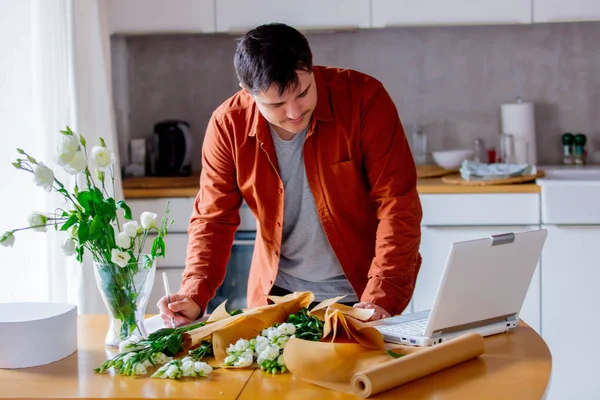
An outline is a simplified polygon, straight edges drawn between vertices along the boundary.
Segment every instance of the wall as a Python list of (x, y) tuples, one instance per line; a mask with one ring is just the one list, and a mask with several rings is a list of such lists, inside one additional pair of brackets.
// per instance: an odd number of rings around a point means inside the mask
[[(431, 149), (471, 147), (474, 137), (482, 137), (488, 145), (496, 145), (500, 129), (499, 111), (501, 103), (512, 102), (518, 96), (536, 103), (536, 116), (539, 164), (560, 163), (560, 136), (564, 131), (583, 132), (600, 148), (600, 114), (596, 109), (600, 98), (600, 22), (507, 26), (397, 28), (328, 34), (308, 34), (316, 63), (357, 69), (373, 75), (384, 83), (396, 104), (406, 130), (413, 123), (423, 124)], [(120, 85), (125, 85), (117, 102), (120, 114), (119, 129), (125, 143), (129, 137), (150, 136), (153, 123), (164, 118), (180, 118), (190, 121), (198, 140), (196, 170), (199, 166), (200, 146), (206, 124), (213, 109), (238, 89), (232, 64), (236, 37), (224, 35), (163, 35), (113, 38), (114, 73)]]

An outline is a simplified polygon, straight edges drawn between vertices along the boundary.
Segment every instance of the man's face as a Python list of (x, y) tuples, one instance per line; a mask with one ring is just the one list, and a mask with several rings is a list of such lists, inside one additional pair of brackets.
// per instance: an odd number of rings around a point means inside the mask
[(316, 106), (317, 100), (317, 91), (313, 73), (299, 70), (297, 72), (299, 83), (297, 87), (289, 87), (280, 97), (279, 92), (279, 87), (272, 85), (266, 91), (262, 91), (253, 96), (261, 113), (268, 122), (275, 127), (275, 131), (281, 135), (301, 133), (307, 127), (310, 122), (312, 114)]

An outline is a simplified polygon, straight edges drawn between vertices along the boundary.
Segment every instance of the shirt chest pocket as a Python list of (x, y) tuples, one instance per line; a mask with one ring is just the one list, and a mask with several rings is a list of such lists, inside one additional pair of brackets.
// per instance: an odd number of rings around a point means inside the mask
[(346, 202), (354, 203), (358, 200), (369, 196), (369, 191), (364, 172), (361, 166), (353, 160), (348, 160), (340, 162), (331, 165), (332, 175), (332, 180), (334, 181), (338, 194), (336, 197), (341, 199)]

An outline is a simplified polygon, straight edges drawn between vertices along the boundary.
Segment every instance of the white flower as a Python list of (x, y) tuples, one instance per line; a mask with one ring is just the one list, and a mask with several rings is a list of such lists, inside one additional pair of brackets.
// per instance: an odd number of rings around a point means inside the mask
[(291, 337), (283, 335), (278, 338), (277, 339), (275, 343), (279, 348), (283, 349)]
[(279, 327), (280, 332), (285, 335), (291, 335), (295, 333), (296, 329), (294, 325), (290, 323), (282, 323)]
[(185, 376), (191, 376), (193, 375), (195, 371), (194, 366), (194, 362), (189, 357), (185, 357), (182, 361), (181, 365), (182, 375)]
[(194, 363), (194, 368), (196, 372), (203, 376), (205, 376), (211, 373), (212, 373), (213, 369), (211, 366), (204, 362), (203, 362), (198, 361)]
[(109, 149), (105, 147), (98, 146), (93, 147), (91, 152), (92, 158), (95, 164), (97, 169), (101, 171), (105, 171), (107, 169), (116, 162), (116, 157), (114, 153)]
[(11, 247), (14, 245), (15, 239), (14, 235), (11, 233), (7, 232), (2, 236), (0, 238), (0, 245), (4, 246), (5, 247)]
[(144, 229), (150, 229), (154, 227), (156, 223), (157, 214), (149, 212), (143, 212), (140, 217), (141, 224)]
[(235, 361), (234, 366), (243, 367), (247, 367), (253, 364), (253, 358), (252, 356), (242, 355)]
[(28, 221), (30, 226), (34, 231), (41, 232), (46, 232), (47, 230), (46, 224), (47, 224), (48, 219), (45, 215), (38, 213), (33, 213), (28, 217)]
[(279, 329), (274, 327), (270, 328), (267, 334), (268, 339), (271, 340), (271, 341), (279, 336), (281, 336), (281, 333)]
[(283, 354), (282, 354), (277, 358), (277, 362), (279, 366), (281, 366), (285, 365), (283, 357)]
[(172, 379), (177, 379), (181, 374), (181, 372), (178, 366), (173, 364), (169, 366), (166, 372), (166, 376)]
[(76, 174), (83, 171), (87, 166), (87, 160), (84, 151), (76, 151), (69, 161), (67, 161), (63, 167), (66, 172), (72, 175)]
[(137, 236), (137, 230), (139, 226), (138, 225), (137, 221), (132, 221), (125, 223), (123, 226), (123, 232), (128, 236), (132, 238)]
[(71, 256), (76, 254), (76, 246), (75, 242), (72, 238), (68, 238), (62, 243), (61, 248), (66, 256)]
[(130, 255), (127, 252), (121, 251), (117, 249), (112, 249), (111, 254), (111, 262), (112, 262), (118, 265), (122, 268), (126, 267), (130, 259)]
[(116, 239), (115, 240), (117, 245), (122, 248), (125, 249), (129, 249), (131, 246), (131, 237), (129, 236), (124, 232), (121, 232), (116, 235)]
[(143, 363), (136, 363), (135, 366), (135, 374), (138, 375), (143, 375), (147, 374), (147, 372), (146, 365)]
[(77, 135), (62, 135), (61, 140), (58, 144), (58, 154), (56, 158), (56, 162), (63, 167), (69, 163), (72, 159), (75, 153), (79, 150), (79, 146), (80, 142)]
[(34, 181), (36, 185), (42, 187), (46, 192), (50, 192), (52, 189), (54, 181), (54, 174), (52, 170), (46, 166), (40, 161), (35, 167), (34, 172)]
[(264, 352), (266, 348), (270, 346), (270, 345), (267, 339), (265, 338), (267, 341), (261, 343), (256, 345), (255, 352), (257, 356)]
[(267, 346), (265, 350), (260, 353), (257, 359), (257, 363), (260, 364), (264, 361), (267, 360), (275, 360), (280, 354), (280, 349), (276, 346), (270, 345), (268, 346)]
[(169, 357), (167, 356), (163, 353), (158, 352), (152, 355), (154, 356), (152, 357), (155, 364), (165, 364), (171, 361), (173, 357)]
[(268, 339), (264, 336), (260, 336), (260, 335), (255, 338), (255, 342), (257, 346), (263, 344), (267, 344), (269, 343)]
[(236, 342), (235, 347), (235, 351), (245, 351), (249, 346), (249, 341), (244, 339), (240, 339)]
[(229, 354), (224, 360), (224, 364), (229, 365), (230, 365), (236, 361), (237, 357), (237, 355), (233, 354)]

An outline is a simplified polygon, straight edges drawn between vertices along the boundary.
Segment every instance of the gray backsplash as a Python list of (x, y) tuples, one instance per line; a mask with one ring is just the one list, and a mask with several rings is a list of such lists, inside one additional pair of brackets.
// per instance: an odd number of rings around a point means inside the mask
[[(566, 131), (586, 133), (591, 141), (591, 150), (600, 146), (600, 23), (576, 23), (497, 26), (398, 28), (335, 33), (308, 33), (307, 37), (312, 47), (316, 64), (353, 68), (370, 74), (383, 82), (396, 104), (406, 131), (414, 123), (422, 124), (428, 136), (430, 150), (472, 147), (473, 138), (482, 137), (488, 145), (496, 145), (500, 131), (500, 104), (514, 101), (517, 95), (535, 103), (538, 160), (540, 165), (560, 163), (560, 135)], [(197, 139), (195, 169), (200, 169), (200, 150), (205, 128), (213, 109), (238, 89), (232, 63), (236, 37), (218, 34), (214, 35), (176, 35), (113, 37), (113, 82), (121, 158), (126, 160), (128, 138), (151, 136), (154, 122), (164, 119), (178, 118), (189, 121)]]

